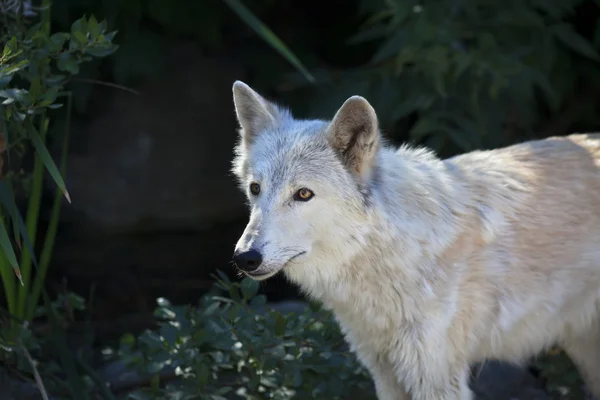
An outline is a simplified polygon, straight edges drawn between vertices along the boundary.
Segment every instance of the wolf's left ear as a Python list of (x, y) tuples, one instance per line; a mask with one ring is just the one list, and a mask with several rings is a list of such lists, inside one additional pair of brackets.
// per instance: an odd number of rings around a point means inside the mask
[(380, 134), (376, 112), (367, 100), (359, 96), (353, 96), (345, 101), (334, 117), (328, 128), (328, 140), (332, 147), (338, 152), (347, 168), (359, 177), (365, 179), (370, 171), (380, 145)]
[(241, 128), (240, 133), (244, 141), (248, 144), (252, 143), (255, 137), (263, 130), (277, 126), (283, 116), (283, 112), (274, 104), (268, 101), (244, 83), (240, 81), (236, 81), (233, 85), (233, 97), (237, 118)]

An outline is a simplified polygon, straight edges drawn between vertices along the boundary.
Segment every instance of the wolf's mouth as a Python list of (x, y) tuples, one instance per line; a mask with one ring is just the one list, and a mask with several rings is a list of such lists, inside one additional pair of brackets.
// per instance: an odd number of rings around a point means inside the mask
[(258, 273), (246, 271), (244, 273), (253, 278), (257, 278), (258, 279), (271, 276), (274, 275), (282, 270), (291, 262), (298, 257), (306, 253), (306, 251), (303, 251), (289, 258), (276, 272), (270, 271), (262, 273)]

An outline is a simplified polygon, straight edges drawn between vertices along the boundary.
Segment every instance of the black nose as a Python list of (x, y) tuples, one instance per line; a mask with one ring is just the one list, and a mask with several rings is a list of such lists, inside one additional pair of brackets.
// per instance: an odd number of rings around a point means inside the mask
[(262, 262), (262, 256), (260, 252), (254, 249), (245, 252), (235, 253), (234, 252), (233, 261), (237, 266), (240, 269), (247, 272), (251, 272), (255, 270), (259, 267)]

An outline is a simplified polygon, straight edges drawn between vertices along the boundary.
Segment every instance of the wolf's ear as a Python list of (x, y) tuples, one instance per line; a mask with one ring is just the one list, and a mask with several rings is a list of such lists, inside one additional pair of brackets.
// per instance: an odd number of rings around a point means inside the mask
[(353, 173), (364, 179), (369, 173), (380, 145), (380, 136), (376, 112), (367, 100), (359, 96), (353, 96), (345, 101), (334, 117), (328, 128), (328, 139), (331, 146), (338, 152), (347, 168)]
[(268, 101), (244, 83), (240, 81), (235, 81), (233, 85), (233, 97), (237, 118), (241, 128), (240, 133), (243, 139), (247, 144), (252, 143), (257, 134), (266, 129), (276, 127), (283, 116), (283, 112), (274, 104)]

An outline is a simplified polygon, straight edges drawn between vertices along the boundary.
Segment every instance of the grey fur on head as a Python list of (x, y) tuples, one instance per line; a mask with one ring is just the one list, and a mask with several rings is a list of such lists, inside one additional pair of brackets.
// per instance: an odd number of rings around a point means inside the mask
[[(377, 116), (375, 111), (366, 99), (360, 96), (352, 96), (346, 100), (337, 112), (328, 126), (326, 134), (327, 142), (338, 155), (347, 170), (362, 182), (366, 181), (375, 161), (381, 142)], [(277, 105), (267, 100), (243, 82), (237, 80), (233, 85), (233, 97), (237, 119), (240, 125), (241, 146), (246, 147), (254, 143), (256, 138), (261, 132), (280, 128), (284, 120), (292, 118), (288, 110)]]
[(267, 129), (275, 129), (287, 113), (286, 110), (281, 109), (274, 104), (268, 101), (244, 83), (240, 81), (236, 81), (233, 85), (233, 97), (237, 118), (241, 128), (240, 132), (243, 142), (247, 145), (252, 143), (257, 134)]
[(373, 164), (380, 145), (380, 134), (376, 112), (365, 98), (358, 96), (353, 96), (346, 100), (337, 112), (328, 128), (328, 140), (332, 147), (338, 152), (349, 171), (361, 178), (365, 179)]

